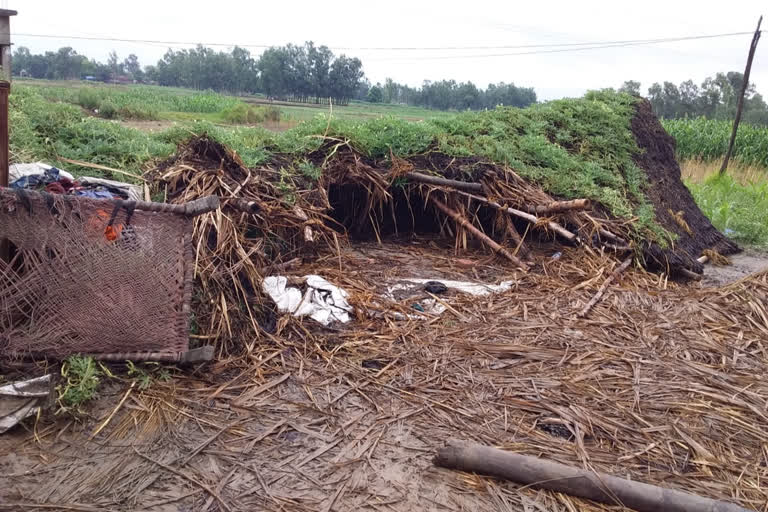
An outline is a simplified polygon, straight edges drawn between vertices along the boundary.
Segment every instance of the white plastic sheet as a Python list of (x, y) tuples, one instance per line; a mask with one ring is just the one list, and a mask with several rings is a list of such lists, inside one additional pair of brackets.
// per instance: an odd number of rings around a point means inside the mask
[(28, 417), (37, 415), (41, 408), (45, 406), (50, 398), (52, 390), (51, 388), (52, 376), (48, 375), (24, 381), (19, 381), (0, 386), (0, 434), (6, 431)]
[(354, 310), (347, 300), (349, 294), (344, 290), (330, 283), (319, 275), (307, 275), (302, 278), (307, 289), (303, 293), (298, 287), (288, 286), (288, 278), (284, 276), (272, 276), (265, 278), (262, 284), (262, 288), (276, 304), (280, 312), (288, 312), (297, 317), (308, 316), (314, 320), (326, 326), (333, 322), (347, 323), (351, 320), (350, 313)]

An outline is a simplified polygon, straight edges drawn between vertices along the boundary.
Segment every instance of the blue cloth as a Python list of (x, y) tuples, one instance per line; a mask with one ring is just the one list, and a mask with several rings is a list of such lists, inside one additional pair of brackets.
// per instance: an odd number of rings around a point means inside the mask
[(41, 174), (23, 176), (10, 184), (10, 187), (16, 189), (30, 189), (43, 187), (51, 183), (59, 181), (59, 169), (52, 167)]
[(115, 197), (112, 193), (105, 189), (101, 188), (97, 189), (82, 189), (77, 191), (75, 195), (82, 196), (97, 199), (111, 199)]

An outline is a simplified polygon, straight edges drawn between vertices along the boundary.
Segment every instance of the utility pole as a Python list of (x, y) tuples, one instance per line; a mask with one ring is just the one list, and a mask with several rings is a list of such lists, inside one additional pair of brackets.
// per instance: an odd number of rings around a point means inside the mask
[(762, 16), (760, 16), (750, 47), (746, 66), (743, 78), (743, 82), (738, 101), (736, 114), (730, 139), (728, 148), (724, 160), (718, 174), (724, 174), (727, 168), (733, 149), (742, 113), (744, 98), (749, 82), (749, 78), (753, 59), (758, 42), (761, 34), (760, 27), (762, 20)]
[[(16, 15), (16, 11), (4, 9), (0, 9), (0, 64), (1, 68), (0, 74), (0, 187), (7, 187), (9, 183), (9, 99), (11, 75), (11, 49), (10, 26), (10, 17)], [(0, 239), (0, 260), (9, 261), (9, 246), (7, 240)]]

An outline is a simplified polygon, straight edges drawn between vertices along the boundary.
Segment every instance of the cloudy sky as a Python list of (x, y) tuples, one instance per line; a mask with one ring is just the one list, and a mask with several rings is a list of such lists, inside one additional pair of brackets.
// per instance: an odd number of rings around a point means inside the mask
[[(535, 88), (540, 99), (580, 95), (587, 89), (618, 86), (628, 78), (641, 81), (644, 93), (652, 82), (668, 80), (677, 83), (690, 78), (698, 83), (718, 71), (743, 70), (751, 35), (744, 35), (562, 52), (579, 46), (558, 47), (549, 45), (578, 44), (597, 46), (607, 42), (678, 38), (754, 31), (759, 14), (768, 14), (765, 0), (734, 0), (709, 6), (701, 1), (646, 0), (642, 2), (598, 1), (511, 1), (391, 0), (387, 2), (248, 1), (134, 0), (125, 3), (100, 0), (0, 0), (1, 6), (20, 11), (11, 23), (13, 42), (39, 52), (69, 45), (80, 53), (103, 61), (112, 48), (122, 57), (135, 52), (143, 65), (156, 62), (170, 46), (183, 49), (185, 41), (247, 46), (256, 55), (263, 50), (258, 45), (281, 45), (309, 40), (331, 47), (335, 52), (361, 57), (367, 77), (374, 83), (387, 77), (416, 86), (423, 81), (449, 78), (472, 81), (484, 88), (489, 82), (506, 81)], [(758, 47), (751, 78), (763, 95), (768, 97), (768, 39)], [(175, 44), (77, 40), (35, 36), (80, 36), (170, 42)]]

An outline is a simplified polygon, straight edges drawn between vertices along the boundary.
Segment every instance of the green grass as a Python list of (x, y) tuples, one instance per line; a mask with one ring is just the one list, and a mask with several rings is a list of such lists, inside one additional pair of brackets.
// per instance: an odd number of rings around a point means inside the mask
[[(14, 87), (10, 96), (10, 143), (12, 160), (18, 162), (43, 160), (53, 164), (60, 163), (58, 156), (114, 167), (135, 173), (140, 172), (142, 165), (151, 159), (166, 157), (174, 151), (175, 146), (158, 138), (124, 126), (118, 123), (84, 116), (80, 108), (64, 103), (53, 103), (45, 99), (37, 90), (21, 87)], [(75, 172), (81, 170), (66, 163), (60, 165)], [(89, 175), (100, 174), (90, 169), (86, 170)]]
[[(721, 120), (709, 120), (702, 118), (690, 119), (662, 120), (662, 123), (667, 132), (676, 139), (678, 158), (682, 160), (696, 158), (707, 161), (721, 158), (725, 156), (733, 125), (731, 121)], [(740, 123), (734, 147), (733, 157), (747, 164), (756, 164), (768, 168), (768, 127)]]
[(697, 204), (717, 229), (736, 241), (752, 246), (763, 248), (768, 248), (768, 181), (742, 184), (728, 174), (721, 176), (716, 173), (699, 184), (687, 180), (686, 184), (693, 194)]
[[(134, 84), (110, 84), (76, 81), (19, 80), (14, 83), (15, 87), (32, 87), (48, 100), (78, 105), (92, 112), (97, 109), (101, 117), (112, 119), (185, 120), (205, 120), (216, 123), (239, 122), (246, 123), (246, 120), (227, 120), (226, 112), (246, 107), (258, 109), (278, 109), (282, 120), (298, 122), (307, 121), (330, 112), (329, 107), (311, 104), (270, 104), (261, 96), (234, 97), (212, 92), (201, 92), (187, 89)], [(448, 117), (455, 113), (427, 109), (403, 105), (373, 104), (353, 101), (348, 106), (333, 106), (333, 116), (340, 119), (363, 120), (386, 116), (392, 116), (411, 121), (433, 118)], [(265, 111), (265, 117), (274, 122), (275, 116)]]

